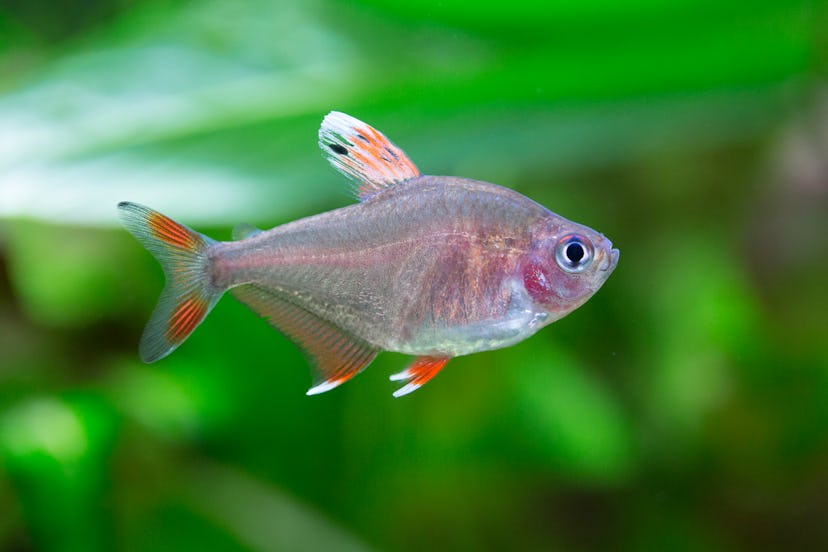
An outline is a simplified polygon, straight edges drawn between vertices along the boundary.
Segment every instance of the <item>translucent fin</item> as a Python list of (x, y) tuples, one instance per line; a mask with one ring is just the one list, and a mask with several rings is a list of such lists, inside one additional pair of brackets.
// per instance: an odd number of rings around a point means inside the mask
[(393, 393), (393, 396), (397, 398), (410, 393), (418, 389), (433, 378), (445, 365), (451, 359), (447, 358), (423, 357), (419, 357), (405, 370), (389, 377), (390, 381), (408, 381), (408, 383)]
[(237, 240), (236, 241), (248, 238), (256, 235), (262, 233), (262, 230), (255, 227), (247, 223), (240, 223), (233, 228), (232, 235), (233, 240)]
[(118, 205), (120, 219), (125, 227), (160, 262), (166, 277), (166, 285), (143, 333), (139, 347), (139, 353), (142, 360), (148, 363), (164, 358), (183, 342), (199, 324), (216, 303), (223, 291), (212, 286), (209, 277), (209, 261), (205, 250), (214, 241), (146, 207), (133, 203), (123, 202)]
[(319, 394), (334, 388), (348, 380), (363, 370), (377, 356), (377, 350), (365, 342), (327, 321), (284, 299), (275, 293), (254, 284), (247, 284), (232, 289), (233, 295), (259, 315), (268, 319), (273, 326), (291, 339), (305, 352), (314, 368), (313, 386), (307, 391), (308, 395)]
[(319, 144), (330, 164), (341, 173), (358, 183), (357, 194), (360, 200), (364, 200), (385, 188), (420, 175), (419, 171), (402, 150), (389, 141), (383, 134), (370, 126), (344, 113), (334, 111), (325, 116), (319, 131)]

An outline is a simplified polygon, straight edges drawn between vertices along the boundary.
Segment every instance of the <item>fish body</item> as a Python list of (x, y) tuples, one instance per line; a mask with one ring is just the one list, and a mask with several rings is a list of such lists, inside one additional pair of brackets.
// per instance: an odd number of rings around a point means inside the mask
[(120, 204), (124, 225), (160, 259), (169, 283), (142, 339), (141, 358), (151, 362), (168, 354), (188, 336), (226, 289), (299, 344), (317, 369), (313, 393), (327, 391), (360, 372), (382, 349), (418, 356), (413, 365), (391, 379), (409, 381), (395, 396), (413, 391), (434, 376), (451, 357), (509, 346), (524, 339), (583, 304), (602, 285), (617, 264), (618, 252), (603, 235), (558, 215), (513, 190), (480, 181), (454, 177), (421, 175), (405, 154), (372, 127), (336, 111), (323, 120), (319, 143), (333, 166), (359, 183), (360, 203), (295, 221), (264, 232), (245, 227), (236, 242), (215, 242), (155, 212), (132, 203)]

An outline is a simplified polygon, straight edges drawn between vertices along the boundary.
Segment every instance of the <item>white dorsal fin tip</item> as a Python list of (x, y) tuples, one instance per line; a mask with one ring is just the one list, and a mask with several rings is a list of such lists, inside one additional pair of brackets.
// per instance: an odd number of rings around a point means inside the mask
[(336, 111), (332, 111), (325, 116), (319, 131), (320, 141), (326, 133), (337, 133), (341, 136), (345, 136), (351, 134), (355, 128), (369, 126), (361, 121), (345, 113)]
[(358, 197), (364, 200), (385, 188), (420, 175), (419, 171), (402, 150), (397, 147), (380, 132), (362, 121), (343, 113), (334, 111), (330, 113), (324, 118), (319, 131), (319, 145), (331, 165), (345, 176), (359, 183)]

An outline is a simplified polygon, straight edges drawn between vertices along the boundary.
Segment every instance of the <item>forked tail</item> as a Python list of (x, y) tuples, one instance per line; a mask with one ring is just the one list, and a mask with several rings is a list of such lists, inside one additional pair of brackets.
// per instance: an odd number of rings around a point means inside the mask
[(120, 219), (125, 227), (160, 262), (166, 277), (166, 284), (141, 338), (139, 349), (141, 359), (149, 364), (168, 355), (188, 337), (217, 302), (224, 290), (215, 287), (211, 282), (207, 249), (215, 241), (180, 224), (149, 208), (131, 202), (121, 202), (118, 206)]

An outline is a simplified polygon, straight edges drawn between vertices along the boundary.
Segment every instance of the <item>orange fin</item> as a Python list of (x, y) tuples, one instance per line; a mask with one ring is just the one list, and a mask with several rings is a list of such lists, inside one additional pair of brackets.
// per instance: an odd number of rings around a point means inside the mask
[(179, 302), (174, 308), (169, 317), (166, 330), (165, 335), (170, 343), (181, 343), (195, 328), (203, 319), (207, 312), (209, 306), (206, 299), (194, 293)]
[(167, 355), (187, 339), (219, 299), (223, 291), (213, 286), (209, 278), (210, 262), (207, 250), (215, 241), (149, 208), (131, 202), (121, 202), (118, 206), (120, 218), (127, 230), (132, 234), (154, 255), (161, 265), (166, 277), (166, 284), (158, 303), (146, 326), (139, 345), (139, 355), (144, 362), (153, 362)]
[(332, 166), (347, 177), (358, 183), (357, 195), (362, 202), (380, 191), (397, 183), (419, 176), (420, 172), (403, 151), (396, 146), (381, 133), (372, 127), (346, 114), (334, 111), (325, 116), (319, 131), (319, 145)]
[(423, 356), (416, 359), (406, 370), (390, 376), (390, 381), (409, 381), (404, 386), (393, 393), (393, 397), (400, 397), (416, 390), (432, 379), (445, 365), (451, 359), (443, 357), (433, 357)]
[(378, 351), (367, 343), (351, 335), (337, 326), (295, 305), (274, 292), (253, 284), (247, 284), (232, 289), (233, 295), (259, 315), (266, 318), (274, 327), (292, 340), (305, 352), (315, 369), (313, 384), (306, 394), (313, 395), (325, 392), (345, 382), (363, 370), (375, 357)]

